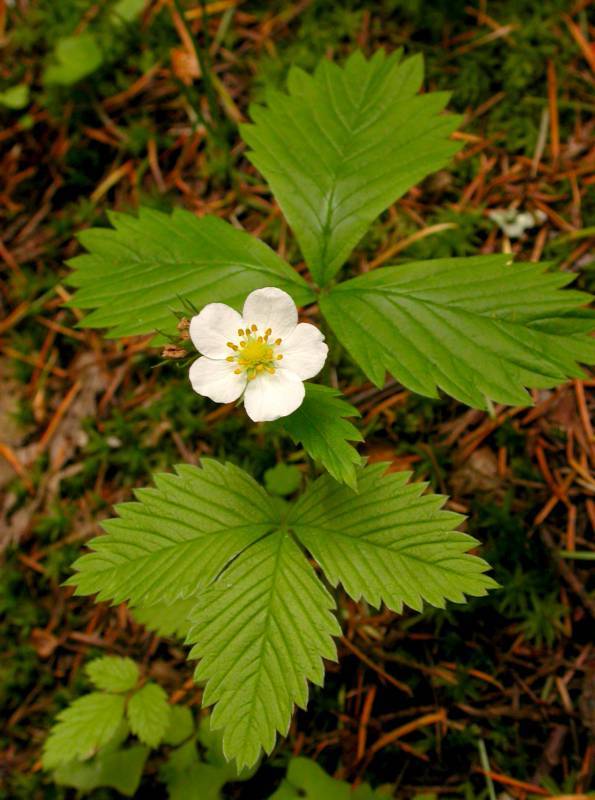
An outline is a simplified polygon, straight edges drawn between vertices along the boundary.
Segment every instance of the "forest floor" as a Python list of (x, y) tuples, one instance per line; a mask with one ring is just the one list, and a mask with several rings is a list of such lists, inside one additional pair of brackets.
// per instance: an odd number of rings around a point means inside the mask
[[(375, 265), (442, 256), (511, 251), (521, 260), (543, 260), (577, 274), (577, 287), (594, 289), (594, 31), (587, 2), (505, 0), (483, 3), (374, 0), (341, 3), (220, 0), (205, 5), (217, 97), (226, 119), (231, 173), (210, 146), (192, 104), (209, 114), (186, 33), (172, 2), (119, 2), (131, 12), (125, 25), (107, 12), (115, 4), (82, 0), (0, 2), (0, 491), (0, 707), (0, 799), (72, 797), (71, 791), (55, 787), (40, 768), (40, 750), (56, 712), (89, 687), (82, 668), (94, 654), (126, 654), (139, 661), (179, 701), (199, 710), (201, 696), (180, 641), (158, 637), (133, 621), (126, 609), (75, 597), (63, 584), (75, 560), (115, 503), (129, 499), (133, 488), (151, 483), (151, 473), (206, 454), (234, 460), (257, 478), (277, 462), (306, 460), (288, 443), (271, 443), (233, 406), (215, 406), (188, 391), (187, 376), (161, 359), (145, 337), (114, 342), (76, 326), (81, 314), (64, 306), (71, 295), (65, 261), (81, 251), (75, 233), (106, 221), (106, 209), (132, 210), (141, 203), (166, 210), (176, 206), (221, 217), (257, 234), (293, 263), (299, 263), (298, 248), (261, 178), (245, 158), (237, 127), (268, 86), (282, 87), (290, 64), (311, 69), (322, 55), (340, 59), (358, 47), (369, 55), (380, 47), (424, 53), (427, 88), (451, 91), (450, 108), (465, 115), (458, 137), (466, 145), (452, 165), (409, 192), (383, 215), (349, 261), (353, 274)], [(496, 407), (492, 416), (449, 400), (421, 398), (392, 383), (378, 391), (348, 364), (338, 366), (338, 384), (361, 412), (362, 456), (388, 460), (451, 498), (448, 507), (468, 515), (467, 530), (478, 538), (501, 588), (464, 606), (399, 615), (340, 597), (344, 631), (337, 664), (329, 664), (325, 688), (313, 690), (308, 710), (296, 714), (289, 735), (251, 781), (226, 787), (227, 798), (264, 798), (273, 791), (291, 754), (307, 755), (343, 781), (391, 785), (394, 797), (503, 798), (586, 797), (593, 771), (595, 720), (594, 598), (587, 581), (595, 544), (595, 441), (591, 424), (594, 379), (576, 380), (552, 391), (534, 392), (532, 408)], [(91, 31), (100, 45), (101, 63), (72, 85), (51, 85), (43, 78), (59, 38)], [(489, 212), (509, 208), (538, 213), (536, 225), (517, 238), (508, 238)], [(186, 20), (198, 42), (206, 41), (202, 4), (187, 0)], [(147, 771), (138, 797), (165, 797), (154, 782), (157, 761)]]

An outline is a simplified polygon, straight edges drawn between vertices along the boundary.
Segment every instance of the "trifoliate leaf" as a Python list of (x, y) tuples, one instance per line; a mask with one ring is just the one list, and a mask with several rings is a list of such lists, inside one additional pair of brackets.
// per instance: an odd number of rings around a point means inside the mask
[(217, 581), (202, 594), (188, 641), (194, 645), (189, 657), (201, 659), (196, 671), (196, 681), (207, 682), (202, 704), (215, 706), (211, 716), (212, 730), (223, 728), (223, 749), (227, 759), (236, 759), (238, 768), (254, 765), (262, 748), (269, 754), (275, 743), (276, 733), (287, 734), (294, 704), (305, 708), (308, 696), (308, 680), (321, 686), (324, 675), (323, 658), (335, 659), (335, 646), (331, 637), (341, 630), (332, 612), (334, 602), (289, 534), (283, 530), (259, 540), (233, 562)]
[(49, 85), (54, 84), (65, 86), (73, 85), (83, 78), (92, 73), (102, 64), (103, 58), (102, 52), (97, 43), (96, 37), (91, 33), (84, 33), (59, 39), (55, 48), (54, 56), (57, 63), (46, 67), (43, 78), (44, 83)]
[(575, 277), (570, 273), (544, 272), (544, 266), (533, 263), (512, 264), (510, 255), (502, 254), (467, 258), (446, 258), (378, 269), (338, 285), (320, 299), (321, 309), (334, 331), (367, 376), (379, 387), (384, 384), (386, 371), (411, 390), (435, 398), (438, 388), (473, 407), (487, 408), (487, 399), (509, 404), (527, 404), (531, 400), (523, 387), (544, 388), (583, 374), (576, 362), (595, 363), (595, 340), (588, 335), (594, 326), (592, 313), (578, 307), (590, 302), (590, 296), (576, 291), (560, 290)]
[(170, 721), (171, 707), (168, 702), (167, 694), (161, 687), (152, 682), (148, 682), (139, 690), (133, 694), (128, 703), (127, 710), (127, 717), (132, 732), (145, 744), (153, 748), (158, 746), (168, 729)]
[(183, 299), (199, 308), (211, 302), (225, 303), (239, 308), (250, 291), (267, 286), (276, 286), (288, 292), (299, 305), (312, 301), (313, 294), (299, 274), (262, 242), (216, 217), (208, 216), (199, 219), (188, 211), (177, 209), (170, 215), (141, 207), (138, 217), (113, 212), (108, 216), (114, 228), (95, 228), (80, 233), (80, 241), (89, 252), (68, 261), (74, 272), (68, 281), (79, 289), (70, 304), (83, 309), (96, 309), (82, 321), (83, 327), (109, 328), (112, 337), (152, 333), (156, 331), (173, 332), (177, 323), (172, 309), (181, 310)]
[(67, 583), (77, 586), (77, 594), (97, 594), (99, 600), (126, 601), (148, 604), (168, 603), (195, 595), (199, 589), (213, 580), (231, 559), (277, 524), (277, 515), (270, 497), (246, 472), (230, 464), (224, 465), (210, 459), (203, 459), (201, 468), (183, 464), (176, 468), (177, 475), (161, 474), (154, 476), (155, 487), (136, 491), (138, 502), (116, 505), (119, 518), (102, 523), (107, 535), (93, 539), (89, 545), (94, 552), (83, 556), (73, 565), (77, 572)]
[(177, 600), (168, 604), (162, 603), (153, 605), (141, 606), (131, 609), (132, 616), (139, 623), (154, 631), (163, 637), (176, 637), (181, 639), (185, 638), (190, 627), (189, 614), (197, 602), (195, 596), (185, 599)]
[(267, 107), (255, 107), (250, 111), (254, 124), (241, 126), (241, 135), (250, 147), (249, 158), (265, 177), (297, 238), (307, 263), (317, 283), (323, 287), (335, 275), (374, 219), (410, 188), (430, 173), (443, 167), (461, 146), (447, 139), (459, 123), (457, 117), (439, 115), (449, 98), (445, 93), (417, 94), (423, 79), (422, 57), (416, 56), (401, 63), (401, 51), (388, 55), (379, 50), (368, 62), (360, 52), (354, 53), (342, 68), (324, 59), (312, 76), (295, 67), (290, 70), (288, 84), (289, 95), (275, 91), (268, 92)]
[[(106, 524), (107, 535), (94, 541), (95, 553), (81, 558), (74, 582), (81, 592), (99, 592), (108, 599), (176, 603), (177, 596), (192, 598), (191, 629), (186, 641), (194, 646), (190, 655), (200, 660), (195, 679), (206, 684), (202, 702), (213, 707), (211, 731), (222, 731), (224, 757), (236, 760), (239, 769), (254, 766), (262, 750), (272, 751), (277, 733), (286, 734), (294, 705), (306, 706), (309, 680), (321, 685), (323, 678), (323, 659), (336, 657), (332, 636), (341, 632), (333, 613), (334, 603), (295, 540), (298, 536), (320, 563), (332, 582), (342, 581), (351, 595), (400, 609), (403, 601), (418, 609), (424, 599), (440, 607), (446, 599), (461, 601), (464, 593), (481, 596), (494, 582), (482, 574), (488, 566), (480, 559), (465, 554), (476, 541), (454, 530), (461, 517), (441, 510), (442, 498), (421, 495), (422, 485), (405, 486), (406, 475), (383, 476), (383, 465), (359, 469), (358, 494), (327, 476), (311, 486), (293, 508), (280, 498), (271, 498), (243, 470), (206, 459), (203, 468), (180, 466), (177, 474), (156, 477), (157, 488), (138, 492), (139, 502), (119, 506), (120, 518)], [(143, 704), (136, 694), (129, 704), (130, 726), (151, 745), (165, 734), (165, 725), (151, 738), (134, 715), (156, 703)]]
[(123, 719), (125, 700), (124, 695), (106, 694), (99, 692), (94, 692), (77, 699), (57, 715), (57, 722), (52, 728), (44, 746), (42, 761), (45, 769), (52, 769), (75, 759), (89, 758), (115, 735)]
[(410, 473), (385, 474), (388, 464), (375, 464), (359, 471), (358, 493), (324, 476), (311, 485), (289, 513), (288, 524), (321, 566), (328, 579), (334, 586), (341, 582), (348, 594), (356, 600), (364, 598), (377, 608), (382, 602), (398, 613), (404, 604), (421, 611), (424, 602), (444, 608), (445, 600), (464, 603), (465, 595), (481, 596), (497, 584), (483, 573), (490, 567), (485, 561), (467, 553), (478, 541), (455, 529), (463, 519), (459, 514), (441, 509), (446, 498), (431, 494), (422, 494), (426, 484), (407, 483)]
[(346, 417), (359, 416), (358, 410), (343, 399), (340, 392), (329, 387), (310, 383), (305, 383), (306, 394), (302, 405), (291, 415), (282, 419), (278, 424), (287, 431), (296, 443), (300, 443), (312, 458), (322, 464), (335, 479), (356, 488), (356, 466), (362, 462), (357, 450), (347, 442), (362, 440), (362, 435)]
[(51, 776), (56, 784), (71, 787), (83, 792), (90, 792), (97, 788), (106, 787), (113, 788), (121, 794), (128, 797), (133, 797), (137, 792), (146, 760), (150, 749), (139, 745), (128, 748), (107, 752), (102, 751), (88, 762), (73, 761), (58, 767)]
[(297, 466), (280, 463), (265, 471), (264, 476), (264, 483), (267, 490), (272, 494), (280, 496), (286, 496), (294, 493), (300, 487), (302, 480), (302, 473)]
[(106, 656), (94, 660), (87, 664), (85, 670), (96, 688), (111, 692), (127, 692), (135, 687), (139, 678), (139, 669), (135, 662), (129, 658), (113, 656)]
[(175, 705), (170, 707), (170, 714), (168, 726), (163, 736), (163, 742), (168, 745), (177, 746), (189, 738), (194, 733), (194, 720), (191, 710), (185, 706)]

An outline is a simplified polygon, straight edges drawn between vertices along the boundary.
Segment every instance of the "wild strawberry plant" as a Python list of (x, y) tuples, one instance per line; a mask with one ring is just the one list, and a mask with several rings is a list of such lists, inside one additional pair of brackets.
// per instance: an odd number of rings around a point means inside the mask
[(317, 303), (323, 322), (371, 381), (382, 387), (387, 372), (408, 389), (433, 398), (441, 391), (475, 408), (490, 408), (493, 401), (518, 405), (530, 402), (528, 388), (546, 388), (582, 373), (578, 362), (594, 363), (595, 351), (587, 294), (563, 289), (574, 277), (534, 263), (514, 264), (510, 254), (442, 259), (383, 267), (344, 281), (340, 273), (351, 252), (377, 217), (424, 176), (444, 166), (460, 147), (450, 136), (460, 120), (443, 112), (448, 96), (441, 93), (418, 94), (423, 75), (421, 58), (378, 52), (369, 61), (357, 52), (341, 67), (324, 60), (312, 76), (294, 68), (289, 74), (288, 93), (270, 92), (265, 106), (251, 109), (252, 123), (241, 127), (249, 158), (266, 179), (297, 240), (309, 270), (308, 281), (264, 243), (220, 219), (177, 210), (171, 215), (141, 208), (138, 215), (111, 214), (112, 229), (87, 230), (80, 238), (88, 252), (72, 260), (75, 307), (95, 309), (82, 322), (120, 336), (175, 330), (171, 310), (182, 299), (197, 309), (188, 334), (199, 352), (189, 372), (193, 388), (217, 402), (241, 401), (252, 420), (274, 420), (327, 471), (290, 504), (273, 497), (236, 465), (204, 459), (201, 466), (178, 465), (174, 474), (155, 475), (155, 487), (137, 490), (135, 502), (117, 505), (117, 517), (104, 523), (106, 534), (93, 540), (70, 581), (79, 594), (96, 594), (99, 600), (129, 602), (146, 624), (185, 631), (214, 728), (222, 731), (224, 753), (242, 768), (273, 748), (277, 734), (286, 735), (294, 705), (306, 706), (309, 681), (322, 684), (325, 658), (336, 658), (334, 637), (340, 634), (331, 587), (341, 584), (351, 597), (396, 610), (464, 601), (466, 595), (479, 596), (495, 585), (483, 560), (468, 552), (478, 542), (458, 530), (462, 517), (443, 509), (444, 498), (428, 493), (406, 473), (386, 474), (384, 465), (363, 465), (352, 443), (362, 438), (350, 419), (358, 413), (334, 388), (305, 382), (322, 368), (328, 348), (316, 326), (298, 322), (296, 307)]

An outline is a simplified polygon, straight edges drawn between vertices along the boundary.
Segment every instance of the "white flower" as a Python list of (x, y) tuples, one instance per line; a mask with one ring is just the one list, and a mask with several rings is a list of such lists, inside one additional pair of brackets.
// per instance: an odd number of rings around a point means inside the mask
[(291, 297), (280, 289), (269, 287), (253, 291), (245, 301), (242, 315), (225, 304), (213, 303), (206, 306), (191, 320), (189, 332), (193, 343), (202, 355), (190, 367), (190, 380), (194, 391), (219, 403), (233, 402), (242, 396), (247, 414), (254, 421), (270, 421), (293, 413), (303, 402), (305, 392), (303, 381), (313, 377), (322, 369), (328, 352), (322, 333), (312, 324), (298, 322), (297, 309)]
[(509, 238), (514, 239), (522, 237), (526, 231), (541, 224), (545, 221), (546, 217), (545, 213), (541, 210), (537, 210), (533, 212), (520, 212), (514, 209), (504, 210), (495, 209), (488, 212), (488, 217), (495, 222), (500, 228)]

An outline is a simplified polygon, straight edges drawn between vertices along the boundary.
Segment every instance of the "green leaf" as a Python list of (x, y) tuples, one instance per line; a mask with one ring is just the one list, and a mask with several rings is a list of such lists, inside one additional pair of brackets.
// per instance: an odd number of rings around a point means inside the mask
[(195, 596), (185, 599), (177, 600), (168, 604), (163, 603), (136, 607), (131, 610), (132, 615), (137, 622), (156, 632), (163, 637), (173, 637), (184, 639), (190, 628), (189, 614), (197, 603)]
[(52, 728), (44, 746), (42, 761), (45, 769), (51, 769), (78, 758), (83, 759), (88, 758), (108, 742), (116, 733), (124, 715), (125, 698), (120, 695), (106, 694), (99, 692), (94, 692), (77, 699), (57, 715), (57, 721)]
[(112, 9), (112, 19), (119, 23), (130, 23), (143, 11), (146, 4), (146, 0), (119, 0)]
[(575, 277), (570, 273), (546, 272), (544, 266), (533, 263), (513, 263), (509, 254), (465, 258), (446, 258), (378, 269), (338, 285), (321, 299), (321, 310), (342, 342), (367, 376), (379, 387), (384, 383), (386, 370), (410, 390), (436, 398), (438, 388), (473, 407), (488, 408), (487, 398), (507, 404), (527, 404), (531, 399), (523, 387), (544, 388), (583, 374), (576, 362), (595, 362), (595, 341), (587, 335), (594, 328), (592, 313), (578, 307), (589, 302), (589, 294), (561, 289)]
[(172, 753), (167, 761), (160, 769), (160, 778), (166, 783), (170, 800), (221, 800), (221, 793), (225, 784), (247, 781), (254, 773), (256, 769), (237, 771), (233, 762), (229, 762), (224, 758), (221, 748), (221, 738), (219, 733), (211, 732), (208, 718), (202, 720), (198, 733), (198, 741), (206, 752), (205, 761), (199, 761), (195, 740), (190, 741)]
[[(443, 498), (422, 495), (423, 485), (406, 485), (406, 475), (382, 476), (384, 465), (359, 469), (358, 493), (326, 476), (312, 485), (293, 507), (279, 498), (271, 498), (240, 468), (205, 459), (202, 467), (178, 466), (176, 475), (157, 475), (157, 488), (138, 491), (138, 502), (119, 506), (120, 518), (105, 523), (107, 534), (91, 543), (95, 551), (76, 562), (80, 573), (72, 579), (81, 594), (98, 592), (106, 599), (175, 603), (180, 596), (191, 599), (190, 657), (199, 659), (195, 680), (206, 684), (202, 703), (213, 707), (211, 731), (221, 731), (225, 759), (235, 759), (239, 768), (255, 765), (262, 749), (270, 754), (278, 732), (286, 735), (294, 705), (306, 707), (309, 680), (320, 685), (324, 676), (323, 659), (336, 657), (332, 636), (340, 633), (331, 598), (298, 544), (295, 536), (310, 550), (334, 584), (341, 580), (349, 593), (378, 604), (383, 600), (398, 611), (403, 602), (420, 609), (423, 600), (442, 606), (446, 598), (461, 602), (464, 593), (481, 596), (494, 582), (482, 574), (488, 567), (482, 560), (466, 554), (476, 541), (454, 529), (461, 519), (458, 515), (440, 510)], [(129, 701), (130, 727), (152, 746), (166, 734), (163, 723), (155, 733), (148, 732), (137, 719), (159, 704), (141, 701), (143, 694), (161, 690), (147, 686)]]
[(89, 545), (93, 552), (78, 559), (73, 566), (79, 572), (66, 582), (77, 587), (77, 594), (97, 594), (99, 600), (126, 601), (148, 604), (167, 603), (192, 596), (214, 579), (231, 559), (277, 524), (277, 516), (270, 497), (248, 474), (231, 464), (224, 465), (210, 459), (203, 459), (202, 468), (186, 465), (176, 467), (177, 475), (161, 474), (154, 476), (156, 488), (140, 489), (136, 493), (139, 502), (116, 505), (119, 517), (102, 523), (108, 535), (93, 539)]
[(159, 770), (160, 779), (166, 784), (169, 800), (222, 800), (221, 792), (225, 784), (235, 779), (233, 768), (230, 776), (230, 764), (226, 768), (204, 763), (199, 760), (195, 742), (191, 741), (174, 751)]
[(158, 746), (168, 729), (171, 711), (166, 692), (159, 686), (152, 682), (148, 682), (130, 698), (127, 708), (127, 715), (131, 730), (143, 743), (153, 748)]
[(26, 84), (19, 84), (11, 87), (1, 92), (0, 93), (0, 106), (14, 110), (19, 110), (24, 108), (29, 102), (29, 86)]
[(302, 481), (302, 473), (298, 467), (281, 463), (265, 471), (264, 476), (265, 487), (269, 493), (280, 496), (285, 496), (293, 494), (300, 486)]
[(133, 659), (114, 656), (106, 656), (94, 660), (87, 664), (86, 671), (89, 677), (97, 689), (113, 692), (127, 692), (135, 687), (139, 678), (139, 669)]
[(370, 788), (368, 784), (362, 784), (352, 791), (352, 787), (348, 783), (332, 778), (315, 762), (307, 758), (300, 757), (291, 759), (286, 776), (278, 790), (268, 800), (296, 800), (301, 797), (307, 800), (379, 800), (387, 795), (381, 795)]
[(207, 716), (202, 718), (198, 731), (197, 740), (205, 752), (204, 759), (208, 764), (222, 768), (226, 771), (228, 781), (232, 782), (247, 780), (255, 773), (259, 765), (259, 760), (251, 767), (238, 770), (235, 762), (227, 759), (224, 754), (223, 747), (223, 740), (224, 736), (222, 730), (213, 730), (211, 724), (211, 716)]
[(170, 706), (170, 714), (168, 726), (163, 736), (163, 743), (174, 746), (179, 745), (190, 737), (194, 732), (194, 719), (191, 710), (184, 706), (176, 705)]
[(388, 464), (375, 464), (359, 471), (358, 494), (325, 476), (316, 481), (292, 508), (287, 523), (320, 565), (332, 585), (342, 584), (349, 595), (356, 600), (364, 598), (377, 608), (383, 602), (394, 611), (401, 612), (404, 603), (416, 610), (422, 610), (423, 601), (444, 608), (445, 600), (464, 603), (465, 595), (481, 596), (497, 584), (483, 573), (490, 567), (485, 561), (466, 552), (477, 544), (477, 540), (455, 529), (463, 519), (457, 513), (441, 510), (446, 498), (431, 494), (422, 494), (426, 484), (407, 483), (410, 473), (385, 474)]
[(112, 788), (125, 796), (133, 797), (139, 787), (145, 763), (149, 752), (148, 748), (139, 745), (124, 749), (107, 752), (101, 752), (90, 761), (84, 763), (73, 761), (58, 767), (52, 775), (54, 782), (59, 785), (71, 787), (84, 792), (90, 792), (97, 788), (106, 787)]
[(176, 321), (171, 309), (182, 309), (181, 297), (199, 307), (212, 302), (223, 302), (239, 308), (248, 294), (259, 287), (276, 286), (288, 292), (299, 306), (312, 301), (314, 297), (303, 278), (261, 241), (213, 216), (198, 218), (188, 211), (177, 209), (170, 215), (141, 207), (138, 217), (113, 212), (108, 216), (114, 228), (95, 228), (82, 232), (78, 238), (89, 252), (68, 261), (74, 272), (68, 280), (79, 289), (70, 304), (83, 309), (95, 308), (83, 321), (83, 327), (109, 328), (112, 337), (152, 333), (158, 330), (174, 332)]
[(347, 441), (362, 441), (362, 434), (344, 417), (359, 416), (358, 410), (343, 399), (340, 392), (332, 388), (316, 384), (305, 383), (306, 394), (302, 405), (291, 415), (282, 419), (278, 424), (287, 431), (295, 443), (300, 443), (312, 458), (322, 464), (335, 479), (356, 488), (356, 465), (361, 464), (361, 458), (355, 449)]
[(401, 51), (388, 55), (379, 50), (368, 62), (360, 52), (354, 53), (342, 69), (328, 60), (322, 60), (312, 76), (295, 67), (290, 70), (288, 84), (289, 95), (274, 91), (268, 92), (267, 107), (253, 107), (250, 114), (255, 124), (241, 126), (242, 137), (251, 148), (248, 157), (265, 177), (297, 238), (307, 263), (317, 283), (323, 287), (335, 275), (375, 218), (408, 190), (430, 173), (443, 167), (461, 146), (447, 139), (460, 121), (456, 116), (439, 116), (449, 97), (446, 93), (417, 94), (423, 80), (423, 62), (419, 55), (401, 62)]
[(54, 84), (66, 86), (72, 85), (95, 71), (102, 63), (103, 57), (95, 36), (91, 33), (84, 33), (79, 35), (66, 37), (59, 39), (56, 45), (54, 54), (57, 64), (48, 66), (44, 73), (43, 80), (46, 85)]
[(351, 800), (350, 786), (345, 782), (336, 780), (330, 776), (315, 762), (307, 758), (292, 758), (289, 764), (286, 777), (277, 791), (268, 800), (292, 800), (302, 798), (309, 800)]
[(332, 636), (341, 632), (333, 613), (334, 602), (289, 534), (280, 530), (258, 541), (231, 564), (218, 581), (202, 594), (188, 641), (194, 645), (189, 657), (201, 659), (196, 671), (196, 681), (207, 682), (202, 702), (207, 706), (216, 704), (210, 720), (213, 731), (223, 727), (223, 749), (227, 759), (236, 759), (239, 768), (254, 765), (262, 748), (269, 754), (275, 744), (276, 732), (287, 735), (294, 704), (305, 708), (308, 696), (307, 679), (321, 686), (324, 675), (323, 658), (336, 659), (336, 651)]

